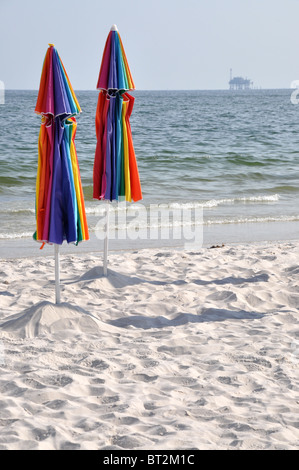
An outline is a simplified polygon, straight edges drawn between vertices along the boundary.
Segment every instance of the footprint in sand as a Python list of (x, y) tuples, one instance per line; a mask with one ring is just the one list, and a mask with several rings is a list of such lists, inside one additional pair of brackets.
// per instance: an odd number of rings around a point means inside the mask
[(151, 382), (155, 381), (158, 377), (157, 375), (155, 376), (150, 376), (146, 374), (134, 374), (133, 378), (134, 377), (137, 381), (138, 380), (145, 382)]

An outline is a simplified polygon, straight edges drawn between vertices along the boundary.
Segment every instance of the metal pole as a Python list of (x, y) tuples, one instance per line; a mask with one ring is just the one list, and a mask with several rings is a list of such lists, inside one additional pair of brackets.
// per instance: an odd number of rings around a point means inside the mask
[(60, 268), (59, 249), (59, 245), (57, 244), (54, 245), (55, 249), (55, 286), (56, 300), (56, 304), (59, 304), (60, 302)]
[(104, 255), (103, 268), (103, 272), (104, 276), (107, 276), (108, 255), (108, 250), (109, 230), (109, 213), (110, 205), (109, 201), (105, 201), (107, 202), (106, 209), (106, 216), (105, 229), (104, 248)]

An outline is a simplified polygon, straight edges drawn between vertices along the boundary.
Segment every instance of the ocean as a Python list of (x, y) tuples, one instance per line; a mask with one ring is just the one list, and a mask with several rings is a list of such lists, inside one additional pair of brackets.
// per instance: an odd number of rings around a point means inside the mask
[[(299, 239), (299, 106), (291, 103), (292, 90), (204, 91), (137, 91), (132, 92), (136, 101), (130, 121), (144, 199), (137, 204), (112, 203), (109, 208), (112, 239), (116, 239), (124, 224), (131, 224), (131, 244), (122, 238), (122, 246), (148, 246), (159, 230), (186, 224), (201, 227), (204, 245), (262, 240)], [(5, 103), (0, 106), (0, 255), (7, 254), (7, 250), (25, 247), (32, 253), (39, 250), (32, 238), (35, 228), (35, 184), (37, 168), (40, 117), (34, 113), (37, 91), (8, 91), (5, 95)], [(94, 244), (102, 249), (101, 229), (107, 204), (92, 198), (92, 184), (93, 164), (96, 141), (94, 121), (98, 94), (97, 90), (75, 92), (83, 112), (77, 119), (76, 144), (90, 233)], [(160, 216), (142, 217), (144, 210)], [(166, 244), (167, 235), (159, 243)]]

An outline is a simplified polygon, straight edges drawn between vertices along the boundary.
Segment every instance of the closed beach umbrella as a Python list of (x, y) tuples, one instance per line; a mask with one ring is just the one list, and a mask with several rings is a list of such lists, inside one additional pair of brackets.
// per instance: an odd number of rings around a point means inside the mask
[(135, 89), (135, 85), (131, 73), (126, 56), (122, 41), (116, 25), (113, 25), (108, 35), (104, 49), (97, 85), (97, 89), (122, 91)]
[(41, 124), (38, 143), (38, 165), (36, 183), (36, 231), (33, 236), (35, 240), (43, 243), (42, 248), (45, 243), (54, 244), (55, 248), (55, 265), (56, 303), (60, 303), (59, 268), (59, 247), (64, 242), (77, 244), (81, 241), (89, 239), (84, 200), (75, 142), (75, 138), (77, 125), (75, 117), (80, 113), (81, 109), (65, 69), (56, 48), (50, 43), (44, 60), (35, 112), (41, 115)]
[[(99, 92), (95, 123), (97, 142), (94, 161), (93, 176), (93, 197), (100, 200), (115, 201), (124, 200), (129, 202), (142, 200), (142, 194), (138, 168), (134, 148), (130, 121), (135, 99), (128, 91), (136, 89), (134, 84), (122, 42), (117, 27), (113, 25), (108, 35), (104, 49), (97, 85)], [(108, 231), (109, 221), (108, 216), (110, 208), (107, 204), (104, 252), (104, 274), (107, 275)]]

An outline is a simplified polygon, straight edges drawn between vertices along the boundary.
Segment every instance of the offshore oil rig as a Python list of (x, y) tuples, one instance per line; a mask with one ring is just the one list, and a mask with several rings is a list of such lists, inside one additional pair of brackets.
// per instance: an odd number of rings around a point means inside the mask
[(230, 90), (248, 90), (252, 88), (253, 82), (250, 80), (246, 78), (240, 77), (233, 77), (232, 74), (232, 69), (230, 69), (230, 79), (229, 84)]

